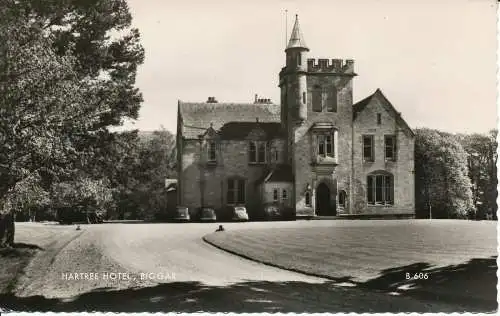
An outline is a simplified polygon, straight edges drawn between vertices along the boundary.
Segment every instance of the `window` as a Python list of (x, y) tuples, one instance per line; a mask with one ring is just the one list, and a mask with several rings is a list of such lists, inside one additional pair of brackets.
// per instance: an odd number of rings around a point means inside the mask
[(208, 161), (211, 162), (216, 162), (216, 142), (214, 141), (209, 141), (208, 146)]
[(374, 136), (372, 135), (364, 135), (363, 138), (363, 157), (364, 161), (374, 161)]
[(303, 104), (306, 104), (306, 94), (304, 91), (302, 95), (302, 100)]
[(229, 179), (228, 181), (227, 200), (227, 204), (233, 205), (236, 204), (244, 204), (245, 202), (245, 180), (241, 179)]
[(310, 207), (311, 205), (311, 200), (310, 193), (309, 191), (305, 193), (305, 202), (306, 206)]
[(330, 112), (337, 112), (337, 91), (335, 87), (332, 88), (327, 94), (327, 105), (326, 103), (327, 111)]
[(393, 194), (394, 188), (392, 175), (369, 175), (367, 178), (367, 198), (368, 204), (375, 205), (391, 205), (394, 203)]
[(277, 202), (279, 198), (279, 194), (278, 189), (273, 189), (273, 201), (276, 202)]
[(312, 91), (311, 93), (312, 101), (312, 110), (316, 112), (321, 112), (322, 110), (322, 96), (321, 89), (319, 86), (315, 86)]
[(342, 189), (339, 193), (338, 198), (339, 203), (339, 207), (340, 207), (344, 208), (346, 204), (346, 192), (343, 190)]
[(302, 62), (301, 59), (301, 55), (299, 52), (297, 55), (297, 66), (301, 66)]
[(320, 134), (317, 136), (318, 144), (318, 155), (324, 157), (334, 157), (334, 149), (333, 138), (331, 134)]
[(385, 159), (388, 160), (395, 160), (395, 136), (393, 135), (386, 135), (384, 136), (385, 150)]
[(249, 162), (252, 163), (265, 163), (266, 161), (266, 142), (264, 141), (250, 141), (249, 144)]
[(381, 125), (381, 115), (379, 112), (377, 115), (377, 124), (380, 125)]
[(282, 191), (282, 200), (285, 201), (287, 200), (287, 191), (288, 190), (284, 189)]

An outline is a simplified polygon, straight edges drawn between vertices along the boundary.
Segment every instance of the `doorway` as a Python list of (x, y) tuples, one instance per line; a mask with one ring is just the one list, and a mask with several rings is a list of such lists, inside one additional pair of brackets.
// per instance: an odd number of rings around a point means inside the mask
[(330, 190), (328, 186), (324, 183), (323, 182), (318, 185), (318, 186), (316, 190), (316, 214), (320, 216), (331, 216), (336, 214), (332, 214), (332, 207), (330, 199)]

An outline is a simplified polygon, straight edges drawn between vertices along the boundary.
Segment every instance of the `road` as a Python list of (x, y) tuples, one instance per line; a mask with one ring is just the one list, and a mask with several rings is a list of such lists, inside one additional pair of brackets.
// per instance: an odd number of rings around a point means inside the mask
[[(19, 279), (15, 292), (17, 296), (9, 298), (11, 308), (42, 311), (65, 311), (166, 312), (172, 311), (191, 312), (201, 311), (216, 312), (432, 312), (440, 311), (445, 312), (460, 311), (456, 306), (433, 302), (426, 302), (353, 288), (349, 284), (333, 283), (326, 280), (267, 266), (229, 254), (203, 242), (201, 237), (212, 232), (217, 228), (217, 224), (194, 223), (180, 224), (120, 224), (82, 225), (82, 231), (76, 231), (74, 226), (54, 226), (28, 223), (18, 225), (18, 242), (33, 243), (33, 235), (44, 249), (26, 269), (26, 275)], [(293, 222), (237, 223), (224, 224), (226, 230), (249, 229), (271, 229), (275, 227), (291, 227), (317, 225), (328, 225), (326, 221)], [(40, 230), (55, 230), (58, 237), (52, 240), (40, 237)], [(88, 273), (77, 280), (71, 277), (76, 273)]]

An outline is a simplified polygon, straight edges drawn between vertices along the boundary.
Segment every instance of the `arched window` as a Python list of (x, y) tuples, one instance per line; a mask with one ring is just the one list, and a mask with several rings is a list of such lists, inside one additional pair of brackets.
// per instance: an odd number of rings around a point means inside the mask
[(340, 190), (342, 191), (339, 191), (338, 200), (339, 204), (338, 206), (342, 208), (344, 208), (346, 204), (346, 192), (344, 190)]
[(311, 195), (310, 191), (307, 191), (305, 194), (305, 202), (306, 206), (310, 207), (311, 205), (311, 197), (310, 193)]
[(394, 184), (393, 175), (385, 171), (381, 171), (379, 172), (375, 172), (367, 176), (367, 201), (369, 205), (390, 205), (394, 204)]

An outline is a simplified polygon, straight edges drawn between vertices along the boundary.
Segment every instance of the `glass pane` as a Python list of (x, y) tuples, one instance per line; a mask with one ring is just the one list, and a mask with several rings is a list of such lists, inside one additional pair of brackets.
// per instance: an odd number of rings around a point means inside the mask
[(329, 92), (327, 98), (327, 111), (332, 112), (337, 112), (337, 93), (335, 90)]
[(264, 142), (260, 142), (262, 143), (259, 143), (258, 152), (258, 162), (265, 162), (265, 154), (266, 146)]
[(332, 156), (333, 156), (333, 154), (332, 139), (331, 135), (327, 135), (326, 138), (326, 151), (327, 155)]
[(366, 137), (363, 137), (363, 145), (364, 151), (363, 155), (365, 159), (371, 160), (373, 158), (372, 155), (372, 137), (368, 136), (364, 136)]
[(385, 149), (386, 153), (385, 154), (386, 158), (391, 159), (393, 158), (394, 154), (394, 141), (393, 137), (389, 136), (386, 136), (385, 139)]
[(371, 176), (367, 177), (367, 197), (369, 205), (374, 203), (373, 190), (373, 178), (374, 177)]
[(383, 200), (382, 191), (383, 193), (383, 176), (376, 176), (376, 182), (375, 187), (376, 185), (375, 191), (375, 195), (376, 193), (375, 199), (377, 203), (381, 203)]
[(385, 179), (385, 199), (387, 203), (392, 204), (393, 202), (393, 190), (392, 177), (388, 176), (386, 176)]
[(285, 200), (287, 199), (287, 191), (284, 189), (282, 192), (282, 199)]
[(250, 142), (249, 147), (249, 156), (250, 162), (256, 162), (256, 147), (254, 142)]
[(239, 180), (238, 187), (238, 197), (237, 202), (240, 203), (244, 203), (245, 201), (245, 181), (243, 180)]

